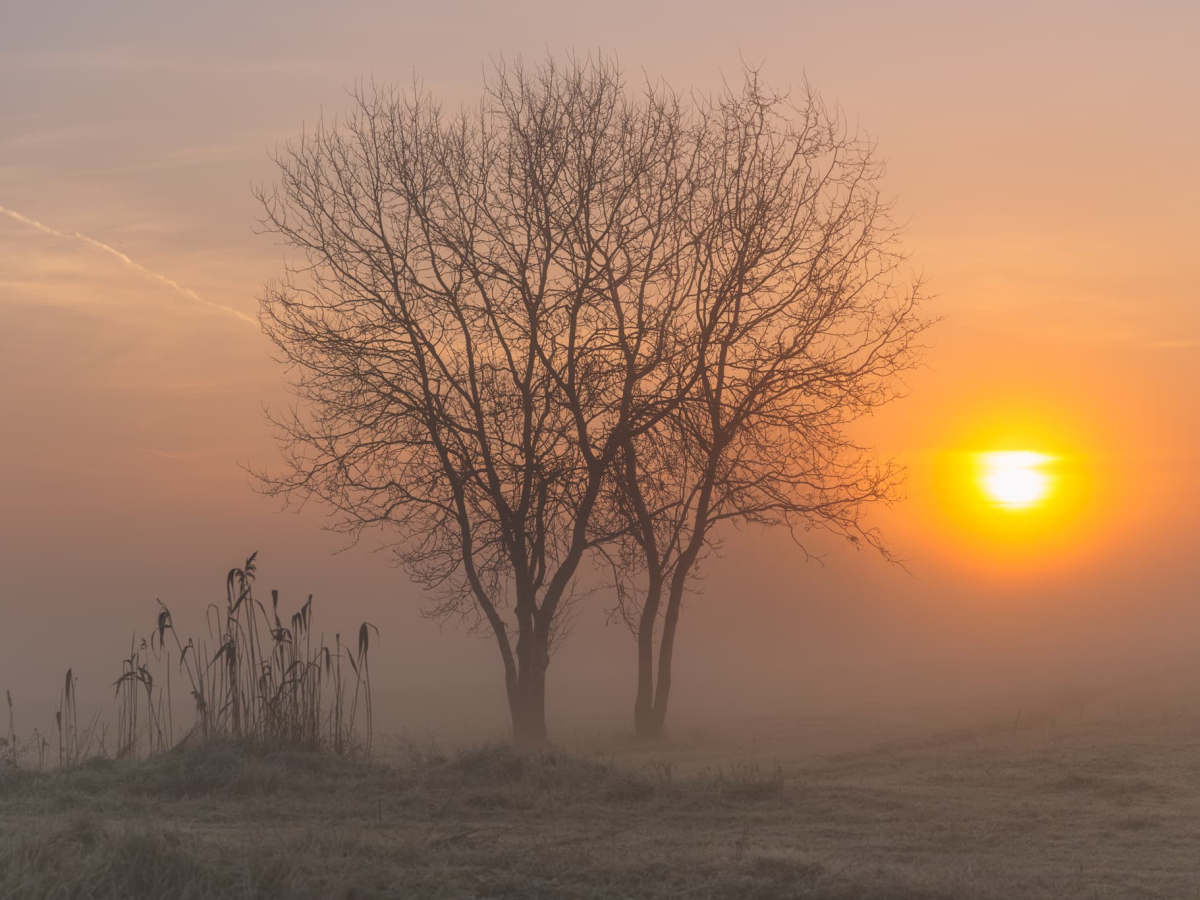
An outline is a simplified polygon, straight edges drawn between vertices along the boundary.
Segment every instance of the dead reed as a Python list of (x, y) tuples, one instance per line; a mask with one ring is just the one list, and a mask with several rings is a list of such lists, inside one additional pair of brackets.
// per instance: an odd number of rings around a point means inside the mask
[(18, 755), (12, 697), (11, 692), (6, 690), (6, 697), (8, 713), (8, 726), (6, 735), (0, 748), (4, 750), (7, 759), (14, 767), (18, 761)]
[[(193, 700), (194, 720), (184, 739), (219, 737), (329, 751), (342, 755), (356, 751), (369, 752), (374, 735), (369, 666), (370, 636), (375, 627), (364, 621), (359, 630), (357, 649), (347, 646), (336, 632), (331, 646), (324, 635), (314, 631), (312, 595), (286, 623), (279, 612), (279, 593), (272, 589), (270, 610), (254, 594), (257, 553), (227, 574), (225, 605), (211, 604), (206, 611), (207, 639), (183, 638), (176, 629), (172, 612), (160, 599), (156, 625), (151, 637), (132, 652), (116, 685), (122, 703), (120, 756), (138, 752), (144, 737), (150, 753), (176, 743), (171, 672), (176, 668), (185, 678)], [(162, 676), (156, 680), (149, 661), (153, 660)]]
[[(279, 592), (272, 590), (269, 610), (254, 594), (257, 553), (227, 574), (224, 605), (210, 604), (205, 613), (206, 637), (181, 637), (169, 607), (160, 600), (156, 624), (148, 639), (134, 634), (113, 688), (116, 705), (116, 745), (108, 747), (108, 725), (98, 713), (83, 729), (79, 724), (76, 680), (72, 669), (67, 671), (55, 716), (59, 766), (72, 766), (91, 756), (122, 758), (160, 753), (183, 742), (212, 739), (232, 740), (331, 752), (340, 755), (369, 754), (374, 736), (369, 660), (373, 624), (363, 622), (359, 629), (356, 646), (344, 643), (337, 632), (331, 642), (314, 629), (312, 595), (286, 622), (279, 610)], [(12, 699), (8, 694), (8, 733), (0, 747), (13, 765), (36, 749), (39, 769), (44, 766), (49, 741), (35, 730), (33, 742), (22, 745), (15, 732)], [(177, 726), (174, 695), (181, 682), (192, 698), (192, 717)]]

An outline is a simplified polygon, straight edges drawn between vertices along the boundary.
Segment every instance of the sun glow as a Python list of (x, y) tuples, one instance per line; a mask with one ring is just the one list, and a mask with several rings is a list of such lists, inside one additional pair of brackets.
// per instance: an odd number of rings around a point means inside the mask
[(1115, 462), (1123, 446), (1120, 436), (1101, 430), (1077, 408), (1035, 410), (1024, 404), (972, 398), (970, 409), (946, 418), (947, 433), (940, 437), (938, 448), (913, 466), (912, 498), (928, 497), (927, 505), (910, 504), (909, 509), (926, 518), (919, 524), (933, 546), (974, 572), (987, 571), (990, 576), (1022, 578), (1075, 567), (1111, 536), (1113, 527), (1136, 506), (1135, 481), (1122, 475)]
[(979, 459), (980, 469), (979, 482), (984, 492), (994, 504), (1006, 509), (1016, 510), (1025, 509), (1039, 505), (1049, 496), (1053, 485), (1053, 477), (1045, 470), (1053, 458), (1044, 454), (1028, 451), (1000, 451), (980, 454)]

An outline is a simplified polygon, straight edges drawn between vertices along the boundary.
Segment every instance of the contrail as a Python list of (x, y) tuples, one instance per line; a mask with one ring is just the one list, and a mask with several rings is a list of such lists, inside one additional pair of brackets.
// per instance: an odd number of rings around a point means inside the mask
[(258, 325), (253, 318), (233, 308), (204, 299), (194, 291), (165, 276), (142, 265), (111, 246), (79, 232), (63, 232), (0, 205), (0, 213), (12, 219), (46, 234), (60, 238), (80, 241), (115, 257), (126, 266), (145, 278), (165, 285), (196, 303), (233, 316), (253, 325)]

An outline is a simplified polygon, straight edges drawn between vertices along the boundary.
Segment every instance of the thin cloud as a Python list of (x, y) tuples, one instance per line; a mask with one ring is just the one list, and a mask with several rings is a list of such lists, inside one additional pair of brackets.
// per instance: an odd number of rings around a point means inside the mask
[(63, 239), (78, 241), (104, 252), (116, 258), (124, 265), (144, 278), (164, 285), (195, 303), (237, 318), (252, 325), (258, 324), (253, 318), (231, 307), (204, 299), (193, 290), (182, 285), (170, 278), (148, 268), (111, 246), (79, 232), (63, 232), (8, 208), (0, 206), (0, 213), (14, 220), (43, 233)]
[(77, 143), (81, 141), (93, 141), (97, 139), (121, 134), (120, 130), (108, 125), (87, 124), (83, 125), (56, 125), (34, 128), (0, 140), (0, 148), (10, 151), (20, 149), (60, 145), (66, 143)]
[(1162, 340), (1151, 342), (1148, 346), (1155, 349), (1188, 349), (1200, 346), (1200, 339), (1178, 339), (1174, 340)]
[(120, 46), (97, 50), (79, 51), (49, 51), (0, 55), (0, 65), (33, 70), (59, 70), (70, 68), (126, 73), (166, 72), (216, 74), (239, 76), (293, 77), (298, 76), (343, 76), (357, 72), (360, 65), (351, 57), (316, 59), (300, 57), (287, 57), (272, 59), (237, 59), (215, 60), (208, 56), (177, 56), (136, 53)]

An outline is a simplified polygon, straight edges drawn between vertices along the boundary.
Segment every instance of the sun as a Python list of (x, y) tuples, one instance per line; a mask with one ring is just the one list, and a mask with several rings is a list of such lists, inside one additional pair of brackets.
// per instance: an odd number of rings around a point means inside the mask
[(1053, 477), (1045, 470), (1054, 457), (1040, 453), (1022, 450), (1017, 451), (1010, 450), (983, 453), (979, 455), (980, 472), (979, 481), (984, 492), (994, 504), (1005, 509), (1016, 510), (1027, 509), (1041, 504), (1050, 494), (1053, 484)]
[(919, 472), (931, 503), (919, 511), (931, 518), (927, 521), (932, 545), (957, 561), (1002, 577), (1020, 577), (1075, 564), (1094, 548), (1102, 532), (1106, 533), (1117, 498), (1124, 500), (1126, 486), (1104, 454), (1108, 453), (1098, 436), (1081, 433), (1067, 411), (1044, 421), (1025, 411), (994, 406), (990, 410), (973, 412), (979, 419), (959, 419), (954, 425), (957, 435), (945, 441), (945, 448), (931, 455), (930, 464)]

